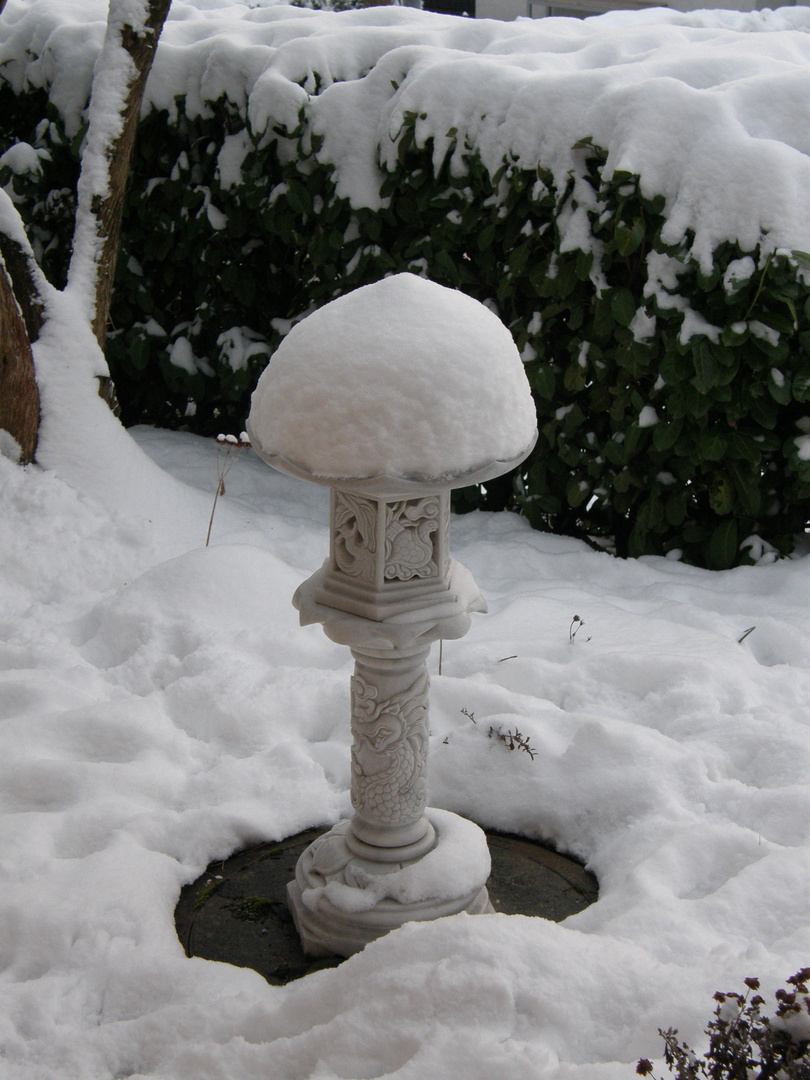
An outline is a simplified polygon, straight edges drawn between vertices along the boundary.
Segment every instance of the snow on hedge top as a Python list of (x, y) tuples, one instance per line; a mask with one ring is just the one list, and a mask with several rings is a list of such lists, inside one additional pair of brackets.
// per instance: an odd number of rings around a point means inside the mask
[(253, 395), (248, 427), (253, 443), (264, 455), (278, 455), (322, 479), (388, 476), (417, 480), (450, 480), (497, 461), (506, 461), (527, 454), (536, 436), (536, 419), (531, 393), (519, 354), (508, 330), (488, 308), (464, 294), (410, 274), (399, 274), (346, 294), (312, 313), (287, 335), (263, 373)]
[[(646, 10), (613, 12), (587, 20), (552, 18), (508, 23), (441, 16), (408, 8), (374, 8), (336, 13), (278, 6), (259, 0), (174, 0), (147, 88), (145, 105), (175, 111), (175, 97), (184, 96), (189, 113), (202, 111), (224, 94), (248, 113), (254, 132), (296, 126), (301, 108), (325, 139), (319, 155), (335, 164), (338, 191), (356, 205), (379, 206), (380, 161), (393, 162), (396, 139), (407, 111), (417, 114), (417, 141), (433, 138), (436, 159), (441, 161), (456, 128), (458, 150), (452, 166), (460, 172), (464, 143), (476, 149), (493, 173), (509, 156), (531, 169), (539, 162), (563, 184), (577, 157), (571, 146), (586, 136), (609, 151), (608, 172), (621, 169), (641, 175), (643, 194), (667, 197), (665, 241), (676, 242), (692, 230), (695, 253), (707, 267), (712, 249), (727, 239), (750, 251), (765, 234), (765, 246), (810, 249), (810, 131), (805, 114), (810, 94), (810, 10), (796, 6), (759, 12)], [(75, 132), (103, 37), (107, 0), (8, 0), (0, 22), (0, 70), (16, 84), (46, 85)], [(575, 214), (563, 242), (573, 248), (582, 241)]]

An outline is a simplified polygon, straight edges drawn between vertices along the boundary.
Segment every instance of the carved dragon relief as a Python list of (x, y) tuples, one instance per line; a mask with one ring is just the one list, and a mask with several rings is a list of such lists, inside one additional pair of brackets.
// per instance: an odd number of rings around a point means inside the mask
[(352, 750), (352, 802), (355, 809), (381, 824), (399, 825), (418, 818), (423, 812), (427, 797), (426, 765), (428, 753), (427, 712), (429, 679), (426, 672), (422, 672), (410, 687), (386, 699), (378, 701), (378, 689), (356, 674), (352, 679), (352, 729), (354, 738)]

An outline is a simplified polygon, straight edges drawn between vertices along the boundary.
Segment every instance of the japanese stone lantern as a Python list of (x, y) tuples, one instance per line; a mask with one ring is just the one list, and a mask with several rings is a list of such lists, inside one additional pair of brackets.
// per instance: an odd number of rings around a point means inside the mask
[(302, 855), (287, 893), (305, 953), (350, 955), (381, 934), (408, 921), (490, 910), (486, 886), (490, 868), (486, 839), (479, 827), (456, 815), (427, 807), (428, 677), (425, 661), (434, 640), (460, 638), (470, 627), (470, 612), (487, 610), (470, 573), (449, 554), (450, 489), (486, 481), (512, 468), (530, 452), (537, 437), (535, 411), (523, 366), (508, 330), (485, 306), (463, 294), (409, 274), (396, 275), (343, 296), (308, 316), (288, 334), (259, 380), (247, 425), (253, 448), (270, 465), (290, 475), (331, 487), (330, 554), (323, 567), (298, 588), (293, 600), (303, 625), (320, 621), (330, 639), (350, 647), (356, 665), (351, 684), (352, 766), (351, 795), (354, 815), (317, 839)]

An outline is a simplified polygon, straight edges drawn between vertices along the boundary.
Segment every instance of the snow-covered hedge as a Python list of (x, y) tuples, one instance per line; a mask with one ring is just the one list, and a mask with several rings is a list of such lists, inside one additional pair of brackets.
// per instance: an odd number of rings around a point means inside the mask
[[(537, 527), (603, 538), (621, 554), (681, 552), (688, 560), (719, 568), (791, 548), (810, 517), (810, 256), (810, 140), (801, 112), (810, 92), (810, 11), (793, 8), (763, 13), (618, 12), (590, 21), (478, 22), (394, 8), (335, 14), (222, 0), (175, 1), (147, 88), (118, 273), (108, 352), (126, 418), (210, 432), (241, 428), (257, 373), (295, 320), (346, 290), (408, 268), (491, 304), (513, 332), (533, 385), (542, 433), (536, 452), (517, 477), (462, 496), (467, 506), (518, 506)], [(103, 26), (104, 0), (8, 0), (0, 25), (0, 111), (1, 177), (22, 201), (45, 265), (59, 278), (81, 136), (81, 115)]]

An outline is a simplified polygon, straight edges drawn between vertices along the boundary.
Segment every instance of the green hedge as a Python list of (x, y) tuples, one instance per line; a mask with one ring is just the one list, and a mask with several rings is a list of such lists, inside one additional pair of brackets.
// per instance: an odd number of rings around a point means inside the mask
[[(588, 185), (587, 216), (591, 231), (586, 250), (563, 250), (560, 223), (578, 208), (574, 173), (562, 189), (540, 165), (530, 171), (506, 160), (494, 176), (483, 167), (474, 147), (465, 147), (465, 175), (452, 176), (447, 162), (434, 170), (432, 144), (417, 145), (413, 114), (399, 133), (397, 167), (384, 177), (382, 210), (354, 210), (336, 195), (332, 174), (302, 114), (299, 129), (254, 136), (235, 106), (221, 99), (201, 118), (190, 118), (179, 100), (176, 119), (153, 111), (140, 123), (114, 294), (108, 357), (127, 423), (144, 422), (212, 434), (242, 429), (257, 376), (294, 320), (344, 292), (400, 269), (415, 271), (491, 304), (511, 330), (522, 353), (537, 405), (540, 440), (530, 460), (510, 477), (457, 494), (456, 507), (517, 508), (537, 528), (584, 537), (621, 555), (680, 553), (689, 562), (718, 569), (793, 550), (810, 517), (810, 370), (810, 294), (804, 254), (718, 248), (708, 276), (689, 254), (690, 236), (675, 248), (663, 243), (664, 199), (642, 195), (637, 176), (605, 172), (606, 152), (585, 137), (575, 148), (577, 181)], [(4, 147), (20, 139), (43, 151), (40, 170), (0, 171), (22, 207), (48, 274), (58, 283), (64, 276), (78, 149), (40, 94), (17, 98), (0, 84), (0, 138)], [(220, 155), (243, 157), (239, 184), (226, 185), (217, 166)]]

